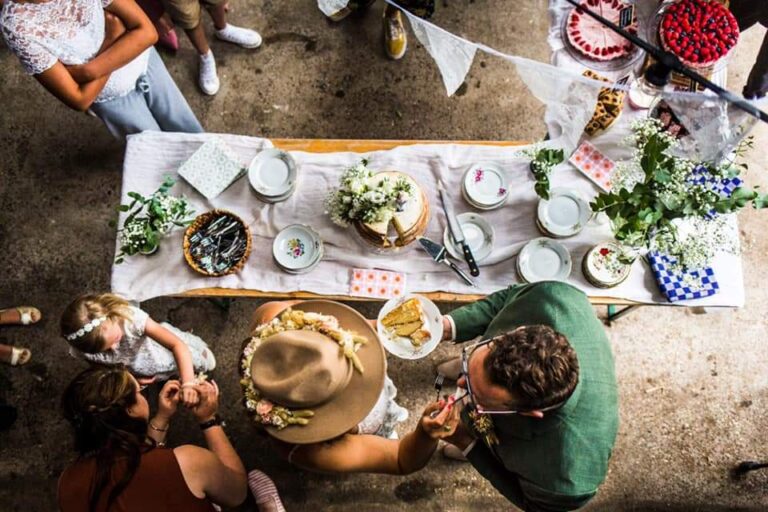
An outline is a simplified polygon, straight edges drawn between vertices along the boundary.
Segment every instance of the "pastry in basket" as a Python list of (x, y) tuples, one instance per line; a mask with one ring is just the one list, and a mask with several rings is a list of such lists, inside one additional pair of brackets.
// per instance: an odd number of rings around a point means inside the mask
[(390, 331), (399, 336), (409, 338), (414, 346), (418, 347), (431, 338), (431, 334), (425, 327), (422, 307), (420, 301), (415, 297), (404, 302), (385, 315), (381, 322)]
[[(609, 87), (600, 90), (595, 111), (592, 117), (585, 127), (585, 131), (590, 137), (608, 129), (614, 124), (621, 114), (624, 102), (625, 92)], [(583, 74), (583, 76), (604, 82), (611, 83), (608, 79), (590, 70), (586, 70)]]

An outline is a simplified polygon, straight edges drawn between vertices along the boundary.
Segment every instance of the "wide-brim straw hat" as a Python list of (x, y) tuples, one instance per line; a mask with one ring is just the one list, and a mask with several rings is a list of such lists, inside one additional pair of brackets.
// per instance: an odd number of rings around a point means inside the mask
[[(363, 337), (368, 341), (356, 353), (364, 369), (363, 373), (353, 370), (345, 386), (330, 394), (328, 401), (317, 405), (296, 407), (288, 404), (280, 404), (278, 400), (273, 400), (276, 404), (289, 406), (293, 409), (310, 409), (315, 413), (307, 425), (290, 425), (282, 429), (266, 425), (267, 433), (283, 442), (295, 444), (308, 444), (326, 441), (338, 437), (354, 428), (365, 418), (375, 405), (383, 389), (386, 371), (386, 360), (384, 351), (375, 330), (361, 314), (348, 306), (336, 302), (324, 300), (308, 300), (291, 306), (292, 309), (332, 316), (338, 320), (339, 327)], [(254, 353), (251, 365), (252, 379), (255, 385), (259, 379), (256, 373), (274, 364), (296, 365), (290, 361), (276, 362), (282, 345), (300, 358), (312, 349), (306, 343), (324, 343), (340, 353), (340, 348), (334, 340), (323, 335), (306, 331), (285, 331), (265, 339)], [(283, 375), (287, 382), (292, 378), (306, 389), (307, 383), (302, 379), (307, 365), (295, 367), (296, 375)], [(329, 386), (328, 381), (321, 385), (325, 372), (310, 372), (320, 385)], [(312, 353), (308, 355), (309, 365), (315, 364)], [(275, 373), (285, 372), (285, 368), (274, 368)], [(295, 344), (290, 339), (291, 333), (295, 333)], [(280, 393), (286, 394), (286, 389), (278, 387)], [(338, 379), (331, 378), (334, 387)], [(350, 366), (352, 362), (344, 361)]]

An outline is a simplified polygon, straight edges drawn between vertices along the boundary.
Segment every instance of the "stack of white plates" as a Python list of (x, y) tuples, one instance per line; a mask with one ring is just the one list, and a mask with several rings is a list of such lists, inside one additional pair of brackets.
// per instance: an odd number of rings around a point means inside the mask
[(297, 182), (297, 165), (289, 153), (275, 148), (269, 148), (260, 152), (252, 161), (249, 167), (248, 174), (249, 180), (259, 200), (269, 203), (276, 203), (286, 200), (295, 191)]
[(540, 199), (537, 211), (537, 226), (543, 234), (556, 238), (564, 238), (576, 235), (583, 229), (592, 217), (592, 212), (588, 204), (577, 191), (565, 188), (556, 188), (551, 190), (549, 199)]
[(532, 240), (525, 245), (518, 256), (517, 263), (517, 271), (522, 280), (528, 283), (553, 280), (564, 281), (569, 277), (572, 269), (571, 257), (567, 248), (557, 241), (542, 237)]
[[(493, 247), (495, 235), (492, 226), (484, 219), (480, 215), (473, 213), (462, 213), (456, 217), (462, 229), (466, 242), (470, 249), (476, 262), (480, 262), (490, 255)], [(463, 251), (461, 247), (456, 244), (448, 226), (444, 229), (443, 243), (447, 250), (452, 257), (460, 261), (464, 261)]]
[(509, 186), (505, 171), (500, 167), (494, 164), (475, 164), (468, 169), (463, 178), (462, 183), (462, 194), (469, 204), (481, 210), (491, 210), (503, 206), (509, 194)]
[(273, 258), (278, 267), (289, 274), (303, 274), (311, 271), (318, 265), (324, 254), (323, 243), (318, 233), (308, 226), (300, 224), (292, 224), (280, 231), (273, 241)]

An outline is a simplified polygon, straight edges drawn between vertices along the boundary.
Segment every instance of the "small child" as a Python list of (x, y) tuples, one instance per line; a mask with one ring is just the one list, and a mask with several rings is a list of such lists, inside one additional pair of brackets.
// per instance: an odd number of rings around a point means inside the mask
[(180, 375), (182, 384), (181, 399), (186, 406), (196, 405), (199, 398), (195, 389), (195, 372), (209, 372), (216, 367), (215, 356), (202, 339), (190, 333), (184, 332), (167, 323), (159, 324), (150, 318), (147, 313), (118, 296), (106, 293), (83, 295), (76, 299), (65, 309), (60, 322), (62, 336), (70, 343), (70, 354), (96, 364), (111, 365), (123, 364), (133, 373), (148, 380), (167, 379), (176, 374)]

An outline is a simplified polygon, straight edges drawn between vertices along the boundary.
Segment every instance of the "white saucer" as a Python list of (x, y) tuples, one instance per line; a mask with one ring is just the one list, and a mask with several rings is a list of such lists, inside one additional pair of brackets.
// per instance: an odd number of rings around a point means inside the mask
[(570, 275), (572, 268), (572, 263), (570, 255), (566, 247), (554, 240), (542, 237), (532, 240), (525, 245), (518, 256), (517, 263), (517, 269), (522, 279), (529, 283), (552, 280), (565, 281)]
[(287, 152), (274, 148), (269, 148), (260, 152), (251, 162), (248, 172), (249, 180), (256, 193), (267, 199), (276, 199), (287, 198), (295, 187), (297, 176), (297, 167), (295, 161)]
[(539, 223), (546, 232), (556, 237), (568, 237), (578, 234), (585, 226), (592, 216), (592, 212), (588, 204), (577, 191), (565, 188), (556, 188), (551, 191), (549, 200), (540, 199), (537, 212)]
[[(480, 262), (489, 256), (493, 247), (495, 235), (493, 228), (486, 220), (479, 215), (471, 212), (456, 215), (465, 237), (465, 242), (468, 244), (476, 262)], [(448, 227), (446, 227), (443, 236), (443, 242), (449, 254), (454, 258), (460, 261), (464, 260), (463, 252), (460, 246), (456, 245)]]
[[(403, 359), (419, 359), (428, 355), (438, 346), (443, 335), (442, 315), (437, 307), (431, 300), (419, 295), (410, 294), (406, 296), (392, 299), (385, 303), (381, 309), (377, 318), (377, 331), (380, 340), (385, 349), (392, 354)], [(390, 311), (411, 298), (416, 298), (421, 302), (423, 314), (424, 328), (430, 331), (431, 335), (430, 340), (417, 347), (412, 344), (410, 338), (398, 336), (390, 332), (382, 325), (381, 321)]]
[(494, 164), (473, 164), (464, 175), (462, 182), (462, 190), (469, 203), (481, 209), (492, 209), (503, 205), (509, 193), (509, 186), (506, 174), (502, 168)]
[(300, 224), (295, 224), (286, 227), (278, 233), (273, 242), (273, 257), (280, 268), (290, 273), (303, 273), (312, 269), (323, 255), (322, 241), (318, 233), (308, 226)]

